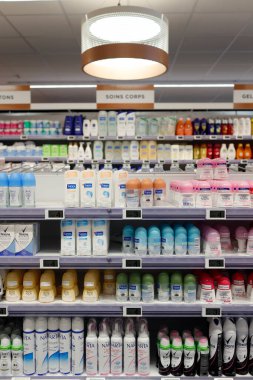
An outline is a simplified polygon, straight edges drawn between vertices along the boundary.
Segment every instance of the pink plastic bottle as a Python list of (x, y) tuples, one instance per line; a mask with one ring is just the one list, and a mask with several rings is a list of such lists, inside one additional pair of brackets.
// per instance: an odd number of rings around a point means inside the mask
[(234, 250), (233, 249), (231, 241), (230, 231), (228, 227), (224, 225), (219, 225), (216, 227), (220, 235), (221, 247), (222, 251), (226, 253), (230, 253)]
[(226, 160), (221, 158), (217, 158), (213, 160), (213, 178), (217, 180), (223, 180), (228, 178), (228, 174)]
[(216, 184), (216, 206), (219, 207), (227, 208), (228, 207), (233, 207), (233, 187), (230, 181), (217, 181)]
[(234, 183), (234, 207), (251, 207), (251, 203), (250, 188), (248, 181), (238, 181)]
[(204, 158), (197, 161), (197, 175), (198, 179), (203, 180), (212, 180), (213, 178), (213, 167), (212, 160), (208, 158)]
[(212, 189), (210, 183), (206, 181), (196, 181), (195, 186), (195, 191), (196, 195), (195, 197), (196, 207), (203, 208), (211, 208), (212, 206)]
[(195, 206), (195, 196), (193, 188), (193, 184), (189, 181), (181, 181), (178, 188), (180, 196), (179, 199), (179, 207), (182, 208), (194, 208)]
[(247, 229), (243, 226), (240, 226), (236, 228), (235, 233), (235, 237), (238, 243), (238, 253), (246, 253), (247, 241), (248, 237), (248, 233)]
[(249, 231), (248, 236), (247, 247), (247, 251), (246, 249), (247, 254), (253, 255), (253, 229), (252, 227)]
[(253, 207), (253, 181), (248, 181), (250, 190), (250, 195), (251, 203), (251, 207)]
[(204, 252), (207, 256), (217, 256), (221, 255), (221, 245), (219, 232), (213, 228), (209, 226), (205, 226), (203, 229), (203, 236), (204, 242), (203, 246)]

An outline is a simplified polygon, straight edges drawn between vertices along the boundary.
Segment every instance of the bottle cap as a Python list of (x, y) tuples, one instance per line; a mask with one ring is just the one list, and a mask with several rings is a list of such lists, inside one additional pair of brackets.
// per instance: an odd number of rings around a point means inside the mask
[(20, 173), (11, 173), (9, 177), (9, 187), (22, 187), (22, 177)]
[(31, 186), (35, 187), (36, 186), (36, 182), (35, 175), (32, 173), (23, 173), (22, 176), (22, 181), (24, 188), (25, 186), (28, 187), (33, 187)]

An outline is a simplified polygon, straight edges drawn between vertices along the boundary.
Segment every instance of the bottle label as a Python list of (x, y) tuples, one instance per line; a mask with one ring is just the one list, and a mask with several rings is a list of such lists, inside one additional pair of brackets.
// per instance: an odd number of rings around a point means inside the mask
[[(217, 204), (217, 207), (225, 207), (223, 208), (229, 207), (233, 207), (233, 195), (232, 193), (228, 193), (225, 191), (231, 191), (228, 189), (217, 189), (216, 200)], [(222, 192), (220, 191), (224, 191), (224, 193)]]
[(243, 336), (242, 335), (239, 341), (237, 341), (236, 348), (236, 356), (239, 363), (241, 363), (245, 361), (247, 359), (248, 351), (247, 347), (248, 339), (247, 335)]
[(150, 284), (151, 285), (146, 284), (142, 284), (142, 301), (145, 302), (153, 302), (154, 300), (154, 286)]
[(195, 348), (191, 349), (184, 349), (184, 367), (186, 370), (194, 367), (195, 357)]
[(116, 291), (116, 298), (118, 302), (124, 302), (128, 301), (128, 288), (127, 284), (117, 284)]
[(182, 300), (183, 294), (183, 290), (181, 285), (177, 284), (172, 284), (171, 287), (171, 300), (175, 302), (181, 302)]
[(166, 238), (162, 237), (161, 242), (161, 251), (162, 255), (173, 255), (174, 251), (174, 239), (172, 238)]
[(139, 190), (131, 190), (127, 189), (126, 192), (126, 199), (127, 207), (131, 208), (132, 207), (139, 207)]
[(112, 337), (111, 342), (111, 374), (114, 375), (118, 375), (122, 373), (122, 342), (114, 342)]
[(170, 293), (168, 288), (166, 287), (164, 287), (159, 284), (158, 285), (158, 300), (161, 302), (165, 302), (169, 301), (169, 299)]
[[(248, 189), (237, 189), (240, 191), (237, 193), (235, 193), (234, 200), (234, 206), (237, 207), (249, 207), (251, 206), (251, 202), (250, 195)], [(247, 193), (243, 192), (241, 193), (242, 190), (247, 191)]]
[(206, 286), (202, 285), (201, 288), (201, 301), (207, 302), (210, 303), (210, 302), (214, 302), (215, 298), (215, 293), (214, 289), (208, 289), (204, 287)]
[(237, 300), (244, 299), (246, 295), (245, 292), (245, 288), (244, 284), (242, 285), (240, 285), (232, 284), (232, 289), (233, 299)]
[(195, 207), (194, 196), (195, 195), (188, 193), (190, 194), (182, 194), (182, 198), (180, 207), (187, 208), (191, 208)]
[(138, 343), (137, 350), (138, 356), (137, 354), (138, 362), (138, 374), (142, 376), (148, 375), (150, 371), (150, 350), (149, 343)]
[(183, 351), (181, 350), (174, 350), (172, 347), (171, 354), (172, 352), (171, 361), (171, 367), (174, 368), (181, 366), (179, 365), (181, 364)]
[(97, 373), (97, 342), (95, 343), (86, 340), (86, 371), (88, 375), (96, 375)]
[(166, 349), (160, 347), (159, 351), (160, 355), (160, 361), (164, 369), (165, 368), (169, 368), (170, 366), (170, 348)]
[(223, 357), (223, 361), (224, 363), (228, 363), (231, 362), (235, 354), (235, 339), (232, 337), (234, 336), (224, 336), (224, 344)]
[(196, 287), (186, 286), (186, 288), (184, 290), (184, 301), (188, 303), (192, 303), (196, 302)]
[(138, 284), (130, 284), (129, 287), (129, 298), (130, 302), (140, 302), (141, 296), (141, 292), (140, 285)]
[(231, 303), (232, 301), (232, 296), (230, 288), (227, 289), (227, 286), (220, 286), (219, 284), (219, 287), (217, 291), (217, 299), (224, 303)]
[(196, 207), (205, 208), (213, 207), (212, 206), (212, 196), (211, 192), (204, 193), (201, 192), (196, 194)]

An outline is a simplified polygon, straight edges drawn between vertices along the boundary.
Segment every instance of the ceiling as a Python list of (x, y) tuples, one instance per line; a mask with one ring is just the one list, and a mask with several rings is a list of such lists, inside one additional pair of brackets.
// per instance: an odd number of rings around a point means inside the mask
[[(169, 42), (170, 46), (170, 67), (168, 73), (148, 82), (159, 83), (182, 83), (253, 82), (253, 0), (121, 0), (121, 5), (138, 5), (156, 9), (166, 14), (169, 20), (170, 30)], [(81, 19), (86, 12), (106, 6), (117, 5), (118, 0), (56, 0), (20, 1), (0, 1), (0, 84), (19, 83), (97, 83), (97, 80), (86, 75), (81, 71), (80, 58), (80, 29)], [(197, 101), (232, 101), (232, 89), (219, 89), (186, 90), (160, 89), (156, 91), (157, 99), (162, 102)], [(81, 91), (73, 90), (39, 90), (34, 93), (33, 101), (85, 101), (95, 99), (94, 90)]]

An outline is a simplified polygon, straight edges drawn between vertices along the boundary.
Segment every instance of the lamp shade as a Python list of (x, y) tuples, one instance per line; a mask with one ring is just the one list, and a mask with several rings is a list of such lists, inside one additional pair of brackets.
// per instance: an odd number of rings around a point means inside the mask
[(163, 15), (149, 9), (139, 7), (121, 6), (111, 7), (92, 12), (86, 15), (82, 22), (81, 35), (82, 44), (81, 48), (82, 66), (83, 71), (92, 76), (108, 79), (123, 80), (134, 80), (155, 77), (165, 73), (168, 68), (168, 50), (169, 28), (167, 18)]

